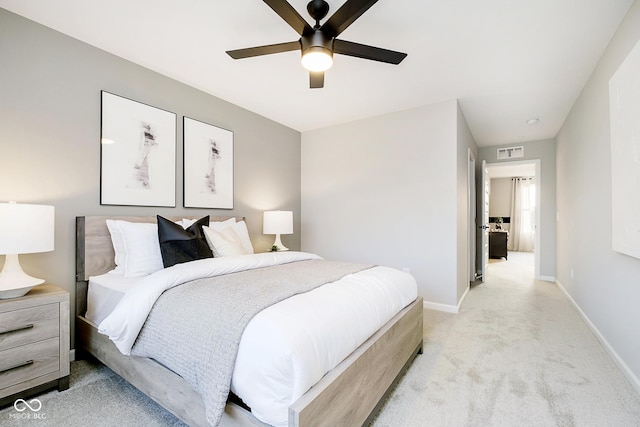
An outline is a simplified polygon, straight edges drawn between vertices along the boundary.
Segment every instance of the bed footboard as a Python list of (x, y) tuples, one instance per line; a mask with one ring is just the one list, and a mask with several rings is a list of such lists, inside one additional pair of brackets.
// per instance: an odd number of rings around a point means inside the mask
[(339, 426), (359, 426), (369, 424), (387, 395), (408, 367), (417, 353), (422, 350), (423, 334), (423, 298), (419, 298), (404, 309), (346, 359), (299, 399), (289, 407), (289, 427), (320, 426), (334, 427)]
[[(423, 300), (419, 298), (399, 313), (382, 328), (292, 405), (289, 410), (289, 427), (324, 426), (357, 426), (369, 424), (387, 395), (422, 348), (423, 330)], [(151, 359), (122, 355), (107, 337), (97, 332), (97, 327), (82, 316), (77, 316), (76, 327), (79, 347), (88, 352), (144, 393), (186, 423), (194, 427), (207, 425), (204, 406), (201, 397), (184, 379)], [(267, 427), (249, 412), (237, 405), (228, 402), (221, 423), (221, 427)]]

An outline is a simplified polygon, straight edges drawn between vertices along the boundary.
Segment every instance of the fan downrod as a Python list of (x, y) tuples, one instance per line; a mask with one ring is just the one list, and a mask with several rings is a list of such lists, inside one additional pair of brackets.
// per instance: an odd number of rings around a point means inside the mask
[(324, 0), (311, 0), (307, 6), (307, 10), (310, 15), (316, 22), (316, 26), (319, 26), (319, 22), (325, 17), (326, 17), (329, 11), (330, 7), (328, 3)]

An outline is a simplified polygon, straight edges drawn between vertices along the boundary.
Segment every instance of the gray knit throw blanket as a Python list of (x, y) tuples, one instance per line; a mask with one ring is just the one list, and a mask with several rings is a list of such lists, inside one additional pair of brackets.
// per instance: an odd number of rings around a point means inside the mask
[(372, 267), (368, 265), (317, 260), (307, 260), (215, 277), (195, 280), (168, 290), (157, 300), (132, 349), (132, 355), (150, 357), (182, 376), (202, 396), (209, 424), (216, 427), (219, 423), (228, 397), (234, 365), (242, 333), (251, 319), (262, 310), (289, 297), (337, 280), (349, 274)]

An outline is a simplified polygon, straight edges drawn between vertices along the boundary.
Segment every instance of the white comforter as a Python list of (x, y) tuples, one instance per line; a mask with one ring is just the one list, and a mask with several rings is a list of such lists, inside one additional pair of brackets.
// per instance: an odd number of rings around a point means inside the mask
[(163, 292), (173, 287), (199, 278), (210, 277), (291, 262), (312, 259), (321, 259), (317, 255), (299, 252), (278, 252), (253, 255), (247, 255), (217, 258), (209, 258), (180, 264), (155, 272), (137, 282), (136, 286), (126, 293), (110, 315), (103, 320), (98, 327), (99, 332), (108, 336), (123, 354), (130, 355), (131, 349), (148, 315), (156, 301)]
[[(413, 276), (388, 267), (375, 267), (348, 276), (309, 292), (295, 296), (265, 309), (251, 320), (242, 337), (236, 361), (231, 388), (250, 407), (256, 418), (275, 426), (286, 426), (288, 421), (288, 407), (398, 312), (417, 298), (417, 286)], [(142, 280), (126, 294), (111, 314), (100, 323), (99, 331), (109, 336), (123, 354), (128, 354), (156, 299), (167, 289), (197, 278), (229, 273), (319, 257), (312, 254), (296, 252), (282, 252), (209, 259), (180, 264), (153, 274)]]

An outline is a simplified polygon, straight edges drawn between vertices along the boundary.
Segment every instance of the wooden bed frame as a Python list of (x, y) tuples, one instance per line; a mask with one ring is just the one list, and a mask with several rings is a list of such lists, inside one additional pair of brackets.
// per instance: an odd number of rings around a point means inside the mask
[[(421, 353), (423, 337), (423, 303), (420, 297), (399, 313), (294, 403), (289, 408), (289, 427), (322, 426), (357, 426), (369, 424), (387, 395), (413, 360), (416, 354)], [(190, 426), (207, 426), (204, 404), (199, 394), (181, 377), (153, 360), (148, 358), (122, 355), (108, 337), (97, 332), (97, 326), (85, 318), (88, 280), (90, 276), (104, 273), (114, 268), (114, 252), (105, 219), (118, 219), (133, 222), (155, 222), (156, 217), (104, 216), (76, 217), (76, 359), (82, 352), (88, 352), (144, 393)], [(226, 427), (267, 426), (253, 417), (249, 411), (234, 403), (228, 402), (220, 425)], [(211, 221), (222, 221), (230, 217), (211, 217)], [(184, 217), (166, 217), (173, 220), (178, 220)]]

